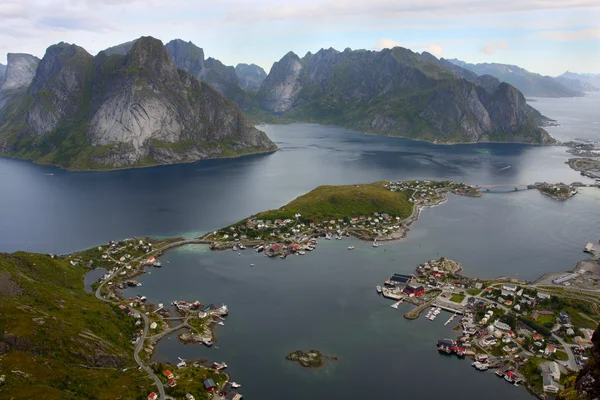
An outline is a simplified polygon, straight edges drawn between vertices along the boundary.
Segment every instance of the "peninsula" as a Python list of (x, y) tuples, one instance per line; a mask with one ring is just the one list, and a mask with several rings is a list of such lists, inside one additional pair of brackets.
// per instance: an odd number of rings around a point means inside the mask
[(515, 386), (522, 385), (538, 397), (550, 393), (555, 393), (567, 386), (588, 359), (592, 350), (592, 338), (598, 325), (600, 293), (596, 287), (600, 274), (600, 264), (596, 258), (579, 262), (576, 272), (555, 274), (533, 283), (510, 278), (482, 279), (471, 278), (461, 275), (462, 266), (456, 262), (442, 257), (438, 260), (431, 260), (418, 265), (414, 274), (394, 274), (376, 289), (384, 297), (396, 301), (391, 307), (397, 309), (405, 300), (416, 306), (405, 313), (407, 319), (415, 319), (428, 308), (425, 318), (433, 322), (445, 310), (451, 314), (443, 325), (454, 323), (456, 330), (461, 332), (457, 339), (444, 338), (437, 341), (437, 350), (441, 353), (461, 357), (468, 356), (474, 359), (472, 366), (481, 371), (494, 369), (496, 374)]

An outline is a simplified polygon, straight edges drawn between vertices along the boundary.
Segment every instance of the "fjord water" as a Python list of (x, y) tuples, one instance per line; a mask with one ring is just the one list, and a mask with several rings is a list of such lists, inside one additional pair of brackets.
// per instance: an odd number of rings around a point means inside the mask
[[(217, 327), (218, 349), (178, 343), (175, 334), (160, 343), (155, 358), (177, 362), (177, 357), (226, 361), (233, 379), (243, 384), (241, 392), (248, 398), (265, 399), (375, 398), (391, 394), (398, 397), (429, 398), (528, 398), (527, 394), (489, 373), (478, 373), (465, 361), (438, 355), (433, 342), (440, 337), (454, 336), (449, 326), (443, 326), (447, 313), (432, 322), (422, 319), (410, 322), (401, 318), (409, 304), (395, 311), (373, 289), (392, 272), (411, 272), (417, 263), (443, 255), (463, 263), (466, 274), (483, 277), (504, 275), (533, 280), (544, 272), (570, 269), (581, 258), (584, 242), (598, 239), (599, 189), (587, 188), (567, 202), (557, 202), (534, 191), (511, 192), (513, 185), (539, 181), (590, 182), (564, 164), (569, 157), (564, 148), (501, 144), (443, 146), (379, 136), (369, 136), (337, 128), (303, 124), (261, 127), (282, 150), (273, 154), (135, 170), (93, 173), (74, 173), (14, 160), (0, 159), (0, 251), (26, 250), (64, 253), (135, 235), (186, 236), (220, 227), (263, 209), (278, 207), (320, 184), (346, 184), (398, 179), (451, 179), (470, 183), (501, 185), (479, 199), (452, 196), (446, 204), (424, 210), (405, 239), (373, 250), (368, 243), (353, 241), (356, 251), (348, 251), (349, 240), (321, 242), (317, 251), (307, 255), (270, 260), (247, 249), (240, 257), (234, 252), (211, 252), (204, 246), (187, 246), (164, 254), (163, 267), (139, 278), (144, 286), (128, 290), (127, 295), (144, 294), (155, 303), (183, 299), (229, 304), (231, 314), (223, 327)], [(305, 370), (284, 360), (286, 352), (314, 348), (341, 358), (321, 371)], [(550, 131), (562, 140), (585, 135), (600, 138), (598, 127), (581, 117), (575, 130), (566, 122)], [(593, 123), (600, 97), (584, 98), (578, 108), (588, 110), (588, 120)], [(557, 118), (541, 106), (559, 110), (564, 99), (532, 103), (546, 115)]]

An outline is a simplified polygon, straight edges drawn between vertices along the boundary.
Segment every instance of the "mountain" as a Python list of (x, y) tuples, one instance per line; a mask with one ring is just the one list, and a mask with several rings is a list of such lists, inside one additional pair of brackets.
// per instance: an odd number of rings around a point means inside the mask
[(28, 54), (10, 53), (6, 56), (8, 62), (3, 75), (0, 81), (0, 110), (12, 98), (24, 92), (31, 82), (35, 74), (36, 69), (40, 61), (38, 58)]
[(235, 71), (241, 85), (244, 89), (253, 91), (257, 91), (267, 75), (265, 71), (259, 66), (254, 64), (248, 64), (240, 63), (235, 67)]
[(198, 47), (191, 42), (186, 42), (180, 39), (175, 39), (165, 45), (167, 51), (169, 55), (173, 60), (178, 69), (186, 71), (200, 80), (207, 83), (234, 102), (243, 109), (249, 109), (252, 105), (252, 100), (249, 94), (241, 87), (237, 76), (235, 70), (232, 66), (226, 66), (218, 60), (211, 58), (205, 60), (203, 49)]
[(600, 89), (587, 82), (580, 79), (575, 79), (567, 78), (563, 76), (559, 76), (557, 77), (553, 78), (564, 86), (572, 90), (582, 92), (586, 92), (599, 91)]
[(0, 64), (0, 82), (1, 82), (5, 74), (6, 68), (7, 68), (6, 65), (2, 64)]
[(102, 51), (107, 55), (109, 56), (112, 55), (126, 55), (130, 50), (133, 46), (135, 44), (136, 40), (132, 40), (132, 41), (127, 42), (114, 46), (108, 48)]
[(595, 400), (600, 398), (600, 324), (594, 332), (591, 339), (591, 349), (589, 349), (589, 353), (588, 361), (584, 364), (576, 375), (571, 375), (565, 379), (564, 389), (559, 392), (557, 398), (561, 400)]
[(378, 51), (345, 49), (342, 53), (334, 49), (321, 50), (314, 55), (309, 53), (301, 59), (291, 51), (274, 64), (257, 94), (262, 107), (285, 121), (307, 121), (337, 125), (363, 131), (432, 141), (441, 143), (495, 141), (538, 143), (554, 143), (553, 139), (538, 125), (538, 113), (530, 107), (517, 89), (505, 83), (485, 87), (463, 78), (445, 67), (432, 55), (422, 55), (399, 47)]
[(600, 74), (581, 73), (574, 73), (567, 71), (561, 75), (556, 78), (561, 79), (563, 78), (580, 81), (587, 84), (591, 85), (594, 89), (591, 90), (600, 90)]
[(491, 63), (470, 64), (460, 60), (454, 59), (447, 60), (452, 63), (468, 70), (478, 75), (490, 75), (495, 77), (502, 81), (510, 84), (520, 90), (525, 96), (540, 97), (571, 97), (584, 96), (580, 91), (570, 89), (558, 81), (551, 77), (533, 73), (514, 65)]
[(277, 148), (263, 133), (252, 126), (239, 108), (210, 86), (197, 80), (185, 71), (178, 70), (160, 41), (150, 37), (142, 37), (136, 41), (126, 55), (99, 53), (95, 58), (78, 46), (62, 43), (49, 47), (37, 70), (34, 78), (26, 93), (11, 100), (8, 113), (0, 120), (0, 153), (73, 169), (96, 169), (121, 168), (195, 161), (199, 159), (236, 156), (251, 153), (273, 151)]

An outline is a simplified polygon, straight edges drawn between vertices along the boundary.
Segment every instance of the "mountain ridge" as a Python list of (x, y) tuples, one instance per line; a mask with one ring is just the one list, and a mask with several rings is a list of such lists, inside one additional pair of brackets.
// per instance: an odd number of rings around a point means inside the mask
[(530, 72), (525, 69), (515, 65), (495, 63), (487, 63), (472, 64), (456, 59), (448, 59), (447, 61), (459, 66), (479, 75), (490, 75), (495, 77), (504, 82), (511, 84), (522, 92), (525, 96), (538, 97), (579, 97), (584, 96), (583, 92), (571, 89), (555, 79), (549, 76), (545, 76), (535, 73)]
[(276, 147), (262, 132), (253, 127), (237, 106), (206, 83), (201, 82), (183, 70), (178, 70), (162, 42), (149, 36), (136, 40), (126, 55), (99, 53), (95, 58), (78, 46), (61, 43), (49, 47), (27, 92), (12, 101), (9, 112), (0, 120), (0, 153), (72, 169), (113, 169), (195, 161), (199, 159), (236, 156), (245, 154), (275, 151)]
[(400, 47), (380, 51), (320, 49), (316, 54), (308, 53), (302, 58), (290, 51), (274, 64), (257, 94), (261, 105), (282, 121), (303, 121), (338, 125), (366, 132), (391, 135), (442, 143), (497, 141), (549, 144), (555, 142), (538, 124), (537, 117), (542, 115), (526, 104), (524, 96), (516, 89), (505, 83), (484, 87), (468, 80), (443, 66), (441, 62), (430, 54), (422, 55)]

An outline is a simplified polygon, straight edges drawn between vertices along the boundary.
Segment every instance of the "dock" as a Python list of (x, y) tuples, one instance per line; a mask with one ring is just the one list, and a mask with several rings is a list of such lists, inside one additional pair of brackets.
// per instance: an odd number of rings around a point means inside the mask
[(454, 320), (457, 315), (456, 313), (452, 315), (444, 324), (445, 326), (447, 325)]
[(457, 304), (456, 306), (445, 302), (435, 301), (432, 305), (438, 307), (443, 310), (451, 312), (457, 314), (464, 314), (464, 310), (463, 307)]

